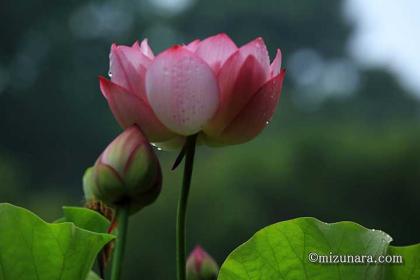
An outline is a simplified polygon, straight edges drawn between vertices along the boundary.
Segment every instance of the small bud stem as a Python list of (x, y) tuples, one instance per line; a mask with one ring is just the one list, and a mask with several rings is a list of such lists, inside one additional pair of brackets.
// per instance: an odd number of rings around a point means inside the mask
[(176, 234), (177, 232), (176, 241), (176, 249), (177, 271), (177, 280), (186, 280), (186, 218), (188, 198), (189, 194), (192, 174), (193, 169), (193, 165), (195, 150), (197, 135), (194, 135), (187, 137), (184, 149), (185, 149), (185, 162), (182, 187), (180, 197), (178, 203), (177, 215)]
[(116, 209), (116, 220), (118, 232), (116, 243), (113, 255), (112, 264), (111, 280), (119, 280), (121, 276), (121, 271), (124, 253), (125, 247), (126, 239), (128, 224), (129, 211), (128, 207), (123, 206)]

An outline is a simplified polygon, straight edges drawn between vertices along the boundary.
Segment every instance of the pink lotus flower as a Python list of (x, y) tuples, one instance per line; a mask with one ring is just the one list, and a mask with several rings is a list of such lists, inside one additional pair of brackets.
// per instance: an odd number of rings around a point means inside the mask
[(139, 125), (148, 137), (150, 141), (162, 146), (182, 144), (185, 136), (199, 133), (199, 141), (211, 145), (239, 144), (251, 140), (261, 132), (274, 113), (280, 94), (285, 71), (281, 67), (281, 53), (278, 48), (276, 56), (271, 64), (263, 38), (258, 38), (239, 48), (226, 34), (218, 34), (202, 41), (196, 40), (187, 45), (176, 45), (164, 51), (155, 57), (145, 38), (140, 45), (137, 41), (132, 47), (112, 45), (110, 56), (110, 80), (100, 77), (101, 90), (119, 124), (124, 128), (134, 124)]

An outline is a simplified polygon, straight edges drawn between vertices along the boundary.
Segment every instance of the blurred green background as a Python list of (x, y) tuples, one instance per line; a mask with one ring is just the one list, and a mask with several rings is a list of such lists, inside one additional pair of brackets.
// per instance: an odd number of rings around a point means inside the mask
[[(108, 73), (108, 56), (111, 43), (130, 44), (147, 36), (154, 51), (158, 52), (176, 43), (184, 43), (225, 31), (240, 45), (259, 36), (264, 37), (272, 57), (277, 47), (282, 48), (284, 65), (288, 70), (281, 100), (273, 121), (258, 138), (246, 144), (214, 149), (200, 147), (197, 154), (189, 212), (189, 248), (200, 242), (221, 263), (230, 251), (246, 240), (257, 230), (268, 224), (301, 216), (313, 216), (327, 222), (351, 220), (371, 228), (382, 229), (394, 237), (394, 244), (403, 245), (419, 242), (420, 153), (419, 96), (385, 68), (362, 66), (349, 51), (349, 42), (355, 30), (354, 22), (347, 17), (344, 1), (215, 0), (211, 1), (173, 0), (66, 1), (4, 0), (0, 4), (0, 200), (27, 207), (51, 222), (61, 215), (61, 205), (81, 205), (83, 200), (81, 181), (84, 170), (93, 163), (101, 151), (120, 131), (99, 90), (97, 76)], [(178, 153), (158, 151), (164, 172), (164, 189), (157, 202), (132, 218), (129, 233), (129, 246), (125, 263), (124, 279), (174, 279), (175, 265), (175, 208), (181, 181), (181, 170), (168, 171)]]

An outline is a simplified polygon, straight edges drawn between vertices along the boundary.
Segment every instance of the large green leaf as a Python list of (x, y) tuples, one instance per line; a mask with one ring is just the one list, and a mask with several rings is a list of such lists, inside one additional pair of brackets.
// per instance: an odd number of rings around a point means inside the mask
[(398, 264), (393, 264), (386, 267), (387, 271), (385, 280), (390, 280), (398, 279), (409, 280), (415, 280), (420, 279), (420, 244), (416, 244), (411, 246), (401, 247), (390, 246), (388, 250), (388, 254), (393, 255), (399, 255), (403, 256), (404, 261), (404, 265)]
[(95, 232), (103, 233), (107, 233), (110, 223), (106, 218), (97, 212), (86, 208), (78, 207), (74, 207), (64, 206), (63, 209), (64, 217), (56, 222), (72, 222), (77, 226), (84, 229)]
[(98, 252), (103, 246), (114, 238), (112, 235), (101, 233), (92, 232), (78, 227), (71, 223), (66, 222), (62, 223), (47, 223), (31, 212), (25, 209), (4, 203), (0, 205), (0, 280), (82, 280), (86, 279)]
[[(372, 280), (420, 280), (420, 244), (407, 247), (394, 247), (389, 245), (393, 238), (383, 232), (376, 230), (370, 230), (351, 222), (342, 222), (331, 224), (324, 223), (313, 218), (298, 218), (269, 226), (259, 231), (248, 241), (232, 252), (222, 266), (218, 280), (300, 280), (304, 279), (317, 280), (361, 280), (365, 279)], [(388, 255), (401, 255), (403, 259), (403, 264), (361, 264), (362, 259), (354, 256), (372, 256), (373, 261), (377, 260), (376, 257)], [(345, 263), (340, 264), (310, 263), (309, 258), (311, 252), (314, 259), (318, 256), (327, 256), (327, 261), (335, 259), (334, 255), (353, 255), (353, 259), (347, 256), (347, 261), (353, 264)], [(369, 263), (370, 259), (366, 257), (364, 261)]]
[(95, 272), (91, 271), (90, 271), (86, 279), (87, 280), (102, 280)]

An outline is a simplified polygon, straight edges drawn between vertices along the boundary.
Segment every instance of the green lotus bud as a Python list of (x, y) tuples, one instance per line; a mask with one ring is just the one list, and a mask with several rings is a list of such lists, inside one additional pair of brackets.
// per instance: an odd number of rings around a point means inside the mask
[(188, 258), (186, 266), (187, 280), (216, 280), (218, 273), (219, 269), (217, 264), (211, 256), (200, 246), (196, 246), (194, 250), (193, 250)]
[(95, 185), (94, 178), (94, 169), (93, 167), (89, 167), (85, 172), (83, 178), (83, 188), (85, 199), (87, 202), (96, 200), (95, 199), (95, 195), (94, 197), (93, 189)]
[(161, 171), (159, 162), (150, 144), (137, 126), (131, 126), (118, 136), (105, 150), (100, 156), (93, 167), (87, 169), (83, 179), (84, 191), (86, 200), (91, 200), (93, 199), (101, 201), (112, 207), (128, 206), (131, 213), (137, 211), (151, 203), (156, 199), (159, 194), (161, 189), (162, 179)]

